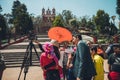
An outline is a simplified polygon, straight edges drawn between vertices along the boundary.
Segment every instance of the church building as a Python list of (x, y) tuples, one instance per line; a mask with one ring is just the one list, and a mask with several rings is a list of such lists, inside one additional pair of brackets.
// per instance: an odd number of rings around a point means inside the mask
[(50, 29), (48, 28), (52, 27), (52, 24), (55, 18), (56, 12), (54, 7), (51, 11), (49, 8), (46, 10), (43, 8), (42, 11), (42, 15), (41, 13), (42, 19), (39, 26), (37, 27), (36, 25), (37, 29), (36, 27), (37, 33), (45, 33)]

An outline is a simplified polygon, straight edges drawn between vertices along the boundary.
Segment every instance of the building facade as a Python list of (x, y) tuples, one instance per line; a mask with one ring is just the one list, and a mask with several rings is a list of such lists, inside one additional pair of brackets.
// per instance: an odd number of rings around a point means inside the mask
[(41, 17), (42, 15), (41, 19), (42, 18), (39, 25), (37, 23), (36, 30), (37, 34), (42, 33), (47, 33), (50, 27), (52, 27), (52, 24), (55, 18), (56, 12), (55, 8), (54, 8), (51, 10), (48, 8), (46, 11), (43, 7), (42, 12)]

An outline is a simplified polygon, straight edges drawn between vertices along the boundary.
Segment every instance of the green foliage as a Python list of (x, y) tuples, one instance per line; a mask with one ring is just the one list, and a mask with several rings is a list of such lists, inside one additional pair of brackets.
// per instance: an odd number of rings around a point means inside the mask
[(89, 20), (87, 23), (86, 27), (92, 30), (95, 30), (95, 26), (93, 21), (90, 19)]
[(0, 4), (0, 14), (2, 12), (2, 8)]
[(98, 40), (98, 44), (103, 44), (108, 43), (108, 39), (107, 39), (103, 38), (105, 39), (100, 39)]
[[(120, 21), (120, 0), (117, 0), (117, 2), (116, 13), (118, 14), (119, 18), (119, 23)], [(120, 23), (119, 25), (119, 30), (120, 28)]]
[(116, 12), (120, 17), (120, 0), (117, 0), (117, 3)]
[(118, 31), (117, 27), (112, 23), (111, 23), (109, 27), (109, 33), (111, 36), (115, 35)]
[(71, 19), (70, 18), (69, 23), (72, 27), (71, 28), (72, 31), (76, 30), (74, 31), (78, 30), (79, 24), (78, 26), (78, 21), (75, 19)]
[(62, 16), (64, 21), (66, 25), (69, 25), (69, 20), (74, 18), (72, 12), (69, 10), (63, 10), (62, 12)]
[(87, 23), (87, 16), (84, 16), (82, 17), (80, 23), (81, 21), (81, 25), (79, 26), (84, 27), (86, 27)]
[(108, 31), (110, 24), (109, 22), (110, 18), (108, 14), (103, 11), (105, 10), (98, 10), (96, 14), (97, 15), (93, 17), (95, 18), (93, 19), (95, 24), (97, 28), (96, 29), (100, 32), (98, 33), (105, 34), (110, 33), (108, 32), (109, 30)]
[(5, 39), (7, 32), (7, 28), (6, 21), (3, 15), (0, 14), (0, 36), (1, 40), (4, 39)]
[(27, 9), (25, 5), (26, 4), (22, 4), (17, 0), (18, 1), (14, 1), (13, 6), (12, 13), (13, 19), (10, 21), (14, 21), (11, 23), (13, 23), (16, 31), (15, 30), (16, 34), (25, 34), (29, 33), (30, 30), (33, 30), (33, 23), (31, 18), (27, 11)]
[(76, 19), (70, 19), (69, 22), (69, 24), (75, 27), (77, 23)]
[(58, 16), (60, 15), (56, 16), (54, 21), (53, 22), (53, 28), (55, 26), (59, 26), (64, 27), (63, 23), (60, 16)]

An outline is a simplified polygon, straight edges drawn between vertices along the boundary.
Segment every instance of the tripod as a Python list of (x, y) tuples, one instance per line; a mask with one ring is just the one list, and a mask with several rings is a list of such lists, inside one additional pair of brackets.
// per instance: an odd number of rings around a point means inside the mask
[(28, 72), (29, 66), (33, 65), (32, 64), (32, 48), (33, 48), (37, 56), (37, 57), (39, 61), (39, 56), (33, 43), (32, 40), (28, 43), (30, 44), (28, 45), (25, 53), (23, 62), (21, 68), (19, 75), (18, 80), (20, 80), (20, 77), (23, 69), (24, 67), (24, 80), (26, 79), (26, 75)]

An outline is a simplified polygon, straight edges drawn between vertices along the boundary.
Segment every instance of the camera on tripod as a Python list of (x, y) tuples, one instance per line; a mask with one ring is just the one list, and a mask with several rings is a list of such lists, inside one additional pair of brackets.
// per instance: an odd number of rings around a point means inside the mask
[(39, 59), (40, 61), (39, 56), (35, 47), (35, 46), (32, 41), (33, 40), (37, 39), (36, 35), (35, 35), (34, 31), (29, 31), (29, 33), (28, 37), (30, 41), (28, 46), (27, 47), (23, 61), (22, 66), (21, 64), (21, 68), (18, 78), (18, 80), (20, 80), (20, 77), (23, 69), (24, 67), (24, 80), (26, 80), (26, 75), (28, 72), (29, 66), (32, 66), (32, 52), (33, 54), (32, 49), (34, 49), (34, 51), (38, 59), (39, 62)]
[(35, 31), (29, 31), (29, 37), (28, 35), (29, 40), (36, 40), (36, 36), (34, 32)]

